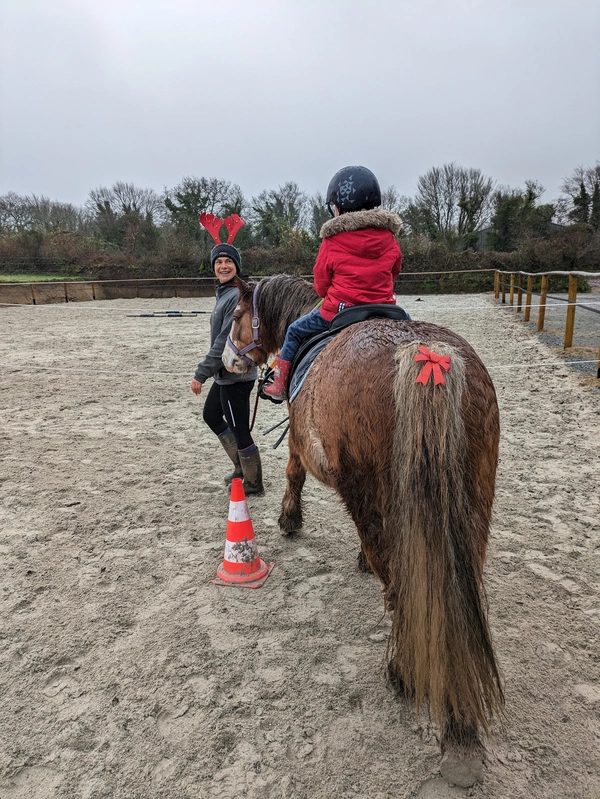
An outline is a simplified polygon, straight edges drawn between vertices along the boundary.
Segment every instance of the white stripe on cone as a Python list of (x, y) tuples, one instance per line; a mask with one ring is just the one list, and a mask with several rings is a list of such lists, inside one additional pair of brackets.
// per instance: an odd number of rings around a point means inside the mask
[(246, 499), (241, 501), (230, 501), (228, 521), (233, 522), (241, 522), (249, 520), (250, 518)]
[(249, 541), (245, 540), (241, 542), (234, 542), (226, 541), (225, 547), (224, 560), (229, 562), (236, 563), (253, 562), (258, 556), (258, 551), (255, 538)]

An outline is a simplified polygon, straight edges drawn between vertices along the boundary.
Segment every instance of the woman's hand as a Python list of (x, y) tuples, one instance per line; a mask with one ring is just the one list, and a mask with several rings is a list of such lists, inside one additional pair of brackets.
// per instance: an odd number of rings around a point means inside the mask
[(199, 395), (201, 394), (201, 392), (203, 384), (195, 379), (193, 379), (191, 384), (191, 388), (194, 394)]

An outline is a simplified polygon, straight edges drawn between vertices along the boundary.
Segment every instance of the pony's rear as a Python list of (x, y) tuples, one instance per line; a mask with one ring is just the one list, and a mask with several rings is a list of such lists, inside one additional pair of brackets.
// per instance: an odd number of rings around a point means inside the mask
[[(479, 729), (487, 730), (491, 718), (502, 709), (503, 694), (488, 627), (482, 575), (493, 500), (499, 436), (498, 410), (494, 388), (484, 366), (466, 341), (450, 331), (427, 323), (378, 321), (356, 325), (343, 332), (317, 360), (312, 378), (292, 407), (296, 430), (304, 429), (297, 442), (304, 466), (338, 490), (356, 524), (367, 561), (384, 585), (387, 606), (392, 613), (393, 625), (388, 647), (389, 669), (393, 681), (420, 706), (425, 700), (441, 732), (442, 746), (466, 757), (480, 754)], [(422, 365), (414, 359), (421, 344), (437, 354), (450, 356), (450, 368), (440, 385), (416, 383)], [(321, 463), (311, 462), (317, 449)]]

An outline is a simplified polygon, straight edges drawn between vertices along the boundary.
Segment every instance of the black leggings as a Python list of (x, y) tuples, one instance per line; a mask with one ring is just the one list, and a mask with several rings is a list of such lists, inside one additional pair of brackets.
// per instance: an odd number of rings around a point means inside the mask
[(225, 432), (228, 428), (232, 431), (239, 449), (245, 449), (254, 444), (249, 428), (250, 406), (250, 397), (255, 381), (251, 380), (224, 385), (220, 385), (214, 382), (206, 398), (203, 413), (203, 419), (213, 432), (218, 436)]

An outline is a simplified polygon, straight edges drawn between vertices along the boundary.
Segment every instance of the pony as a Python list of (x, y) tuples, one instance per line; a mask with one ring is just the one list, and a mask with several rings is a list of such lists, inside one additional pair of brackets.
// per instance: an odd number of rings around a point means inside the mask
[[(339, 494), (357, 529), (361, 545), (359, 565), (372, 571), (382, 583), (385, 603), (393, 621), (386, 654), (389, 681), (401, 693), (413, 699), (418, 710), (425, 702), (440, 732), (442, 774), (451, 781), (469, 786), (481, 777), (485, 749), (482, 739), (494, 718), (501, 716), (504, 702), (503, 689), (489, 629), (483, 571), (494, 496), (499, 439), (499, 412), (494, 386), (481, 360), (465, 340), (448, 329), (427, 322), (372, 319), (345, 327), (317, 356), (297, 396), (289, 406), (289, 457), (279, 527), (288, 535), (302, 526), (301, 494), (307, 472)], [(314, 307), (319, 299), (310, 283), (296, 276), (274, 275), (253, 286), (237, 278), (240, 293), (222, 363), (231, 372), (243, 372), (255, 364), (261, 366), (282, 347), (288, 324)], [(423, 380), (423, 346), (450, 369), (430, 364), (431, 379)]]

